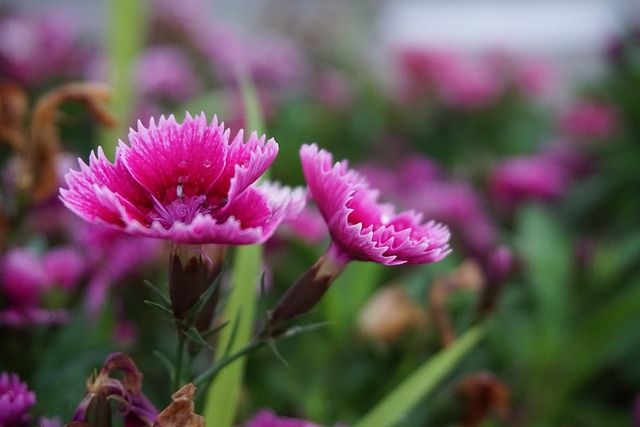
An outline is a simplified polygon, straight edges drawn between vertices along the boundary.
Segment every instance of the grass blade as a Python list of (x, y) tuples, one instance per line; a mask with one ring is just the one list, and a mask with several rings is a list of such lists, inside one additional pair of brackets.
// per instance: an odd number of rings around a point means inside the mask
[(485, 326), (479, 325), (473, 327), (463, 334), (450, 346), (435, 354), (400, 384), (360, 420), (353, 427), (379, 427), (394, 426), (419, 402), (430, 392), (434, 390), (437, 385), (479, 341), (484, 334)]

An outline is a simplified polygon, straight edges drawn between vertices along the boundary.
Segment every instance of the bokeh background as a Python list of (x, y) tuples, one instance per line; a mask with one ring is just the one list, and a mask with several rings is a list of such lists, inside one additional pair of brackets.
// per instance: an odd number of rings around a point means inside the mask
[[(291, 339), (249, 355), (237, 419), (240, 425), (261, 408), (326, 425), (353, 424), (418, 366), (482, 318), (488, 321), (487, 337), (398, 426), (640, 426), (636, 400), (640, 389), (640, 161), (640, 6), (636, 0), (483, 1), (406, 1), (270, 0), (258, 1), (150, 0), (145, 2), (6, 0), (0, 2), (0, 78), (24, 89), (29, 110), (49, 91), (67, 82), (103, 82), (114, 90), (111, 109), (119, 123), (108, 131), (77, 101), (56, 106), (55, 184), (24, 199), (14, 165), (15, 152), (5, 143), (0, 154), (2, 170), (0, 280), (0, 370), (17, 372), (39, 396), (32, 413), (66, 421), (83, 395), (85, 379), (112, 351), (127, 351), (145, 374), (145, 391), (160, 408), (168, 401), (166, 374), (152, 349), (171, 351), (175, 337), (141, 301), (150, 297), (143, 279), (166, 285), (164, 242), (143, 241), (88, 227), (65, 213), (55, 196), (63, 173), (101, 144), (109, 154), (131, 126), (161, 115), (215, 114), (235, 132), (248, 126), (239, 82), (247, 75), (256, 87), (266, 134), (281, 145), (270, 176), (288, 185), (304, 185), (298, 155), (300, 145), (315, 142), (360, 170), (381, 192), (380, 198), (447, 224), (451, 228), (453, 253), (443, 261), (430, 266), (389, 268), (369, 263), (352, 263), (305, 323), (328, 322), (328, 326)], [(265, 279), (257, 320), (329, 244), (324, 225), (312, 207), (297, 222), (287, 225), (265, 246)], [(194, 372), (208, 364), (205, 355), (194, 362)], [(28, 113), (17, 129), (30, 129)]]

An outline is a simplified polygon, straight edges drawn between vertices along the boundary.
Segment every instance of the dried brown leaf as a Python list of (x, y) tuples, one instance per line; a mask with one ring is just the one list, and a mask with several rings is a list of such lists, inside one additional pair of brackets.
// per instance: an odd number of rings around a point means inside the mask
[(154, 423), (154, 427), (204, 427), (206, 423), (203, 417), (194, 413), (194, 404), (193, 400), (196, 390), (195, 386), (191, 383), (184, 386), (172, 395), (172, 403), (158, 415)]

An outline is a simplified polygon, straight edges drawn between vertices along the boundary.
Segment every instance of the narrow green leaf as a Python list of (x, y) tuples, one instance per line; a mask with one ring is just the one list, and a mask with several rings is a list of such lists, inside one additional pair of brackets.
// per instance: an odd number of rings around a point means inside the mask
[(200, 333), (201, 336), (205, 339), (206, 339), (214, 335), (219, 332), (229, 324), (229, 323), (230, 322), (226, 321), (219, 325), (212, 328), (206, 331)]
[(144, 300), (144, 303), (153, 308), (160, 313), (160, 314), (169, 319), (174, 320), (174, 315), (172, 311), (164, 306), (155, 302), (147, 300)]
[(184, 331), (185, 336), (191, 341), (203, 347), (210, 348), (208, 349), (214, 350), (214, 349), (211, 345), (211, 344), (206, 341), (197, 330), (195, 327), (192, 327), (186, 331)]
[(429, 393), (434, 390), (437, 385), (446, 375), (450, 373), (459, 361), (479, 342), (485, 331), (485, 326), (477, 325), (470, 329), (461, 336), (450, 346), (435, 354), (419, 367), (361, 419), (353, 427), (384, 427), (397, 425), (406, 414)]
[(155, 350), (157, 351), (153, 351), (153, 355), (161, 362), (166, 369), (169, 374), (169, 376), (172, 380), (172, 382), (175, 375), (175, 367), (173, 363), (170, 358), (163, 353), (159, 351)]
[(169, 299), (161, 290), (148, 280), (143, 280), (144, 284), (159, 298), (162, 303), (167, 309), (171, 309), (171, 303)]

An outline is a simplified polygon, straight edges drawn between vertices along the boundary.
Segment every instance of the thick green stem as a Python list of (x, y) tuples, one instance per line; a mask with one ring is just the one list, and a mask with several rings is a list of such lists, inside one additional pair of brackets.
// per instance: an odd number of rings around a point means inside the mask
[(184, 332), (182, 323), (176, 319), (176, 327), (178, 335), (178, 341), (176, 357), (175, 364), (175, 376), (173, 380), (173, 390), (174, 392), (180, 389), (182, 385), (183, 373), (183, 365), (185, 349), (186, 337)]

